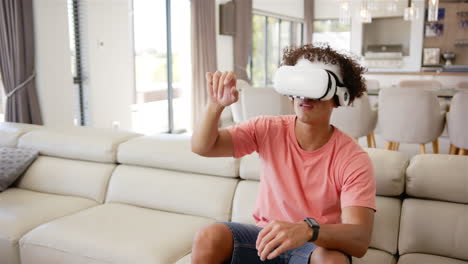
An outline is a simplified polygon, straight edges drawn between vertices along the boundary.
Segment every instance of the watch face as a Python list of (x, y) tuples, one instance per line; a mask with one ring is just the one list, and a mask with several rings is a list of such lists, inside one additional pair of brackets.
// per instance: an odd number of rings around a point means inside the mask
[(319, 224), (318, 225), (317, 221), (314, 221), (316, 220), (312, 218), (308, 218), (309, 220), (314, 226), (318, 226)]
[(313, 227), (318, 227), (319, 225), (317, 221), (315, 219), (311, 218), (306, 218), (306, 219), (310, 226), (311, 224), (312, 226)]

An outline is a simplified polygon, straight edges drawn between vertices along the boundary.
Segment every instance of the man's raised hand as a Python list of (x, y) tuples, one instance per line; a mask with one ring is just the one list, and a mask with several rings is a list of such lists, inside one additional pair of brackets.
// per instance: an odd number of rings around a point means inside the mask
[(216, 71), (214, 74), (210, 72), (206, 73), (207, 86), (207, 90), (209, 98), (209, 102), (215, 104), (225, 107), (230, 105), (238, 101), (238, 92), (236, 88), (236, 77), (234, 72), (222, 72)]

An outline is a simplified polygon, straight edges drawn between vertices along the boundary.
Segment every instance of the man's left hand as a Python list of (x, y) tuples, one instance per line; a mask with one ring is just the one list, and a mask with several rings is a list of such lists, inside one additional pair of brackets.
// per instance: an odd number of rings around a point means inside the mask
[(270, 259), (275, 258), (285, 251), (299, 247), (308, 242), (312, 236), (313, 230), (304, 222), (293, 223), (281, 221), (272, 221), (260, 231), (256, 243), (256, 247), (261, 260)]

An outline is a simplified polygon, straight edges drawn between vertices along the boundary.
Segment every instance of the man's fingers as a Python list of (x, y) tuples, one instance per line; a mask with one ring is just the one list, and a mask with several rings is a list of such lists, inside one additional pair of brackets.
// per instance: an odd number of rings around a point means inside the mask
[(239, 93), (235, 86), (234, 85), (231, 89), (231, 95), (234, 100), (234, 102), (237, 102), (238, 100)]
[(205, 75), (207, 83), (207, 88), (209, 97), (212, 98), (213, 96), (213, 74), (211, 72), (207, 72)]
[(229, 72), (226, 77), (224, 81), (225, 86), (226, 85), (228, 85), (234, 80), (235, 82), (236, 78), (235, 73), (233, 72)]
[(276, 236), (276, 237), (267, 243), (264, 248), (260, 253), (260, 258), (262, 261), (266, 260), (269, 255), (274, 251), (274, 249), (280, 245), (281, 245), (282, 241), (283, 238), (279, 237)]
[(283, 243), (269, 254), (266, 258), (271, 260), (277, 257), (284, 252), (290, 249), (289, 246), (290, 245), (286, 242), (283, 242)]
[(269, 225), (268, 225), (260, 231), (257, 237), (256, 244), (256, 246), (257, 250), (258, 250), (260, 243), (265, 235), (271, 230), (271, 226)]
[(217, 70), (213, 76), (213, 93), (214, 97), (217, 97), (218, 91), (218, 87), (219, 77), (221, 76), (221, 72), (218, 71)]
[(271, 230), (271, 231), (267, 233), (269, 234), (265, 234), (260, 242), (260, 243), (257, 249), (259, 254), (261, 254), (264, 250), (264, 249), (268, 243), (269, 243), (277, 236), (277, 232), (275, 230)]
[(225, 79), (227, 74), (228, 74), (227, 72), (223, 72), (220, 77), (218, 84), (219, 88), (218, 86), (218, 98), (222, 98), (224, 94), (225, 87), (224, 82)]

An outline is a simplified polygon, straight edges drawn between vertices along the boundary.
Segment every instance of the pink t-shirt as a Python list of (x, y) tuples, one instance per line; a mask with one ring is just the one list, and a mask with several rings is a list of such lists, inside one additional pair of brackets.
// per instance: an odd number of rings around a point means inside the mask
[(296, 116), (283, 116), (269, 117), (265, 116), (254, 119), (228, 129), (232, 137), (234, 148), (234, 157), (239, 158), (254, 151), (258, 152), (261, 159), (260, 189), (257, 198), (253, 216), (258, 226), (263, 227), (272, 220), (278, 220), (292, 222), (297, 222), (309, 217), (316, 219), (320, 224), (332, 224), (341, 223), (341, 209), (348, 206), (358, 206), (367, 207), (375, 210), (375, 203), (376, 187), (372, 164), (368, 155), (352, 138), (335, 128), (332, 136), (328, 142), (320, 148), (312, 152), (305, 151), (299, 146), (294, 131)]

